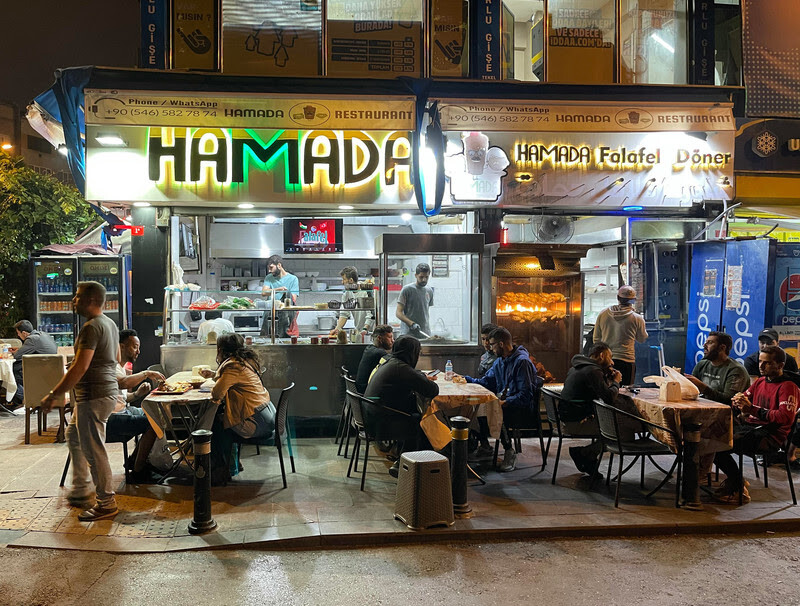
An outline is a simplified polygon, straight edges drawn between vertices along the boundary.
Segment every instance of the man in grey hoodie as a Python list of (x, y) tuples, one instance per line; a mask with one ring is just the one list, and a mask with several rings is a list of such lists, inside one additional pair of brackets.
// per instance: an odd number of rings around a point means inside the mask
[(636, 299), (636, 293), (633, 287), (626, 285), (619, 288), (617, 296), (619, 304), (607, 308), (600, 312), (597, 318), (594, 330), (594, 343), (603, 342), (607, 343), (611, 349), (614, 366), (622, 375), (621, 385), (631, 385), (635, 377), (635, 360), (634, 345), (636, 341), (643, 343), (648, 337), (643, 317), (633, 311), (633, 304)]

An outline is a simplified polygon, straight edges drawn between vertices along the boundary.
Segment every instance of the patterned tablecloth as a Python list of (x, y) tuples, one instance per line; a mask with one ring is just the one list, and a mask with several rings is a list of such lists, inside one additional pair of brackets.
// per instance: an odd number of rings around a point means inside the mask
[[(177, 405), (185, 406), (196, 421), (191, 429), (211, 429), (217, 405), (212, 403), (210, 391), (202, 391), (198, 389), (193, 389), (183, 394), (150, 394), (142, 401), (142, 407), (158, 437), (161, 438), (173, 417), (172, 406)], [(172, 383), (188, 380), (191, 371), (183, 371), (168, 377), (167, 382)]]
[(7, 401), (11, 401), (17, 390), (17, 385), (13, 373), (13, 359), (0, 359), (0, 381), (6, 390), (6, 397)]
[(440, 450), (450, 443), (450, 429), (436, 417), (436, 413), (440, 412), (447, 417), (461, 415), (471, 419), (476, 416), (486, 416), (492, 437), (499, 435), (503, 417), (501, 407), (495, 394), (478, 384), (461, 384), (441, 379), (437, 381), (441, 393), (430, 401), (421, 421), (422, 428), (434, 448)]
[[(637, 394), (628, 394), (624, 390), (620, 393), (631, 396), (642, 417), (649, 421), (663, 426), (677, 432), (683, 438), (683, 426), (688, 423), (701, 423), (701, 439), (697, 453), (701, 455), (730, 450), (733, 442), (732, 412), (729, 406), (702, 398), (694, 401), (686, 400), (679, 402), (664, 402), (659, 400), (659, 389), (644, 388)], [(676, 446), (672, 437), (664, 432), (655, 430), (653, 435), (676, 452)]]

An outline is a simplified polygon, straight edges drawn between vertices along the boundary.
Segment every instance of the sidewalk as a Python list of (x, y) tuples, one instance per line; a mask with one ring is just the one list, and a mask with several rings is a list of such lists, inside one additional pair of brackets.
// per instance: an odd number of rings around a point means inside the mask
[[(18, 411), (14, 416), (0, 415), (0, 545), (117, 552), (156, 552), (256, 544), (276, 549), (438, 541), (569, 536), (611, 536), (686, 533), (735, 533), (800, 530), (800, 507), (793, 507), (783, 467), (770, 468), (769, 489), (764, 488), (763, 479), (755, 479), (751, 462), (745, 461), (745, 475), (751, 482), (752, 503), (739, 507), (705, 502), (703, 512), (674, 509), (674, 482), (669, 482), (653, 499), (644, 500), (637, 470), (631, 470), (623, 479), (620, 508), (614, 508), (614, 491), (598, 480), (590, 490), (588, 478), (576, 471), (567, 453), (569, 442), (565, 440), (556, 485), (550, 483), (555, 455), (555, 442), (543, 473), (537, 440), (524, 440), (515, 471), (504, 475), (486, 469), (487, 486), (471, 480), (468, 494), (474, 517), (457, 520), (453, 527), (413, 532), (393, 517), (396, 482), (387, 473), (389, 463), (377, 451), (371, 452), (364, 493), (359, 490), (360, 477), (346, 478), (347, 460), (337, 455), (332, 439), (304, 439), (295, 441), (296, 474), (292, 474), (286, 457), (288, 489), (283, 490), (275, 448), (262, 448), (260, 457), (248, 446), (241, 457), (245, 470), (228, 487), (212, 489), (212, 513), (219, 529), (204, 536), (190, 536), (186, 527), (192, 516), (192, 487), (188, 485), (124, 485), (121, 445), (109, 445), (109, 454), (118, 484), (119, 515), (114, 519), (85, 524), (77, 520), (78, 511), (66, 504), (66, 490), (58, 487), (67, 453), (66, 444), (53, 444), (54, 430), (40, 437), (33, 430), (32, 445), (23, 445), (24, 414)], [(647, 475), (645, 486), (654, 487), (658, 472)]]

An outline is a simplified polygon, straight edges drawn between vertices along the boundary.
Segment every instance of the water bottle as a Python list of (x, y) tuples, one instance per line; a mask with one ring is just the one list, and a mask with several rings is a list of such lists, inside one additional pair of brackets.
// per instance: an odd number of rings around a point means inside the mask
[(447, 360), (445, 367), (445, 380), (448, 381), (452, 381), (454, 375), (453, 370), (453, 365), (451, 360)]

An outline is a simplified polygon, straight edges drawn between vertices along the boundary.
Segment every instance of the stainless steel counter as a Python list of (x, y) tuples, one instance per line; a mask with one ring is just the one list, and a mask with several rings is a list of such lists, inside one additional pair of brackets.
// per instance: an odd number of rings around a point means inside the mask
[[(253, 344), (253, 348), (259, 355), (264, 372), (263, 381), (277, 399), (277, 390), (295, 382), (289, 406), (289, 415), (295, 417), (314, 417), (340, 414), (344, 393), (340, 370), (343, 365), (355, 375), (366, 344), (290, 345)], [(456, 373), (475, 375), (483, 348), (477, 345), (423, 345), (421, 355), (417, 367), (421, 369), (444, 368), (448, 359), (452, 361)], [(216, 368), (216, 347), (209, 345), (161, 345), (161, 362), (167, 376), (203, 363)]]

